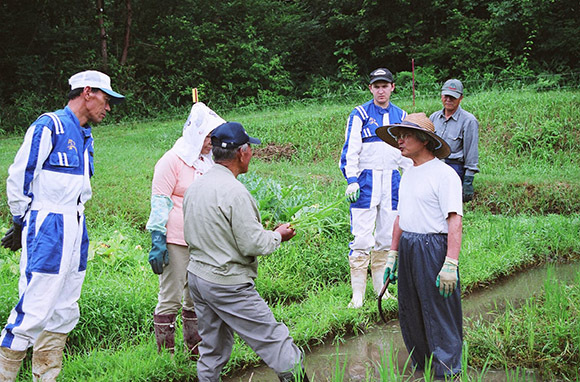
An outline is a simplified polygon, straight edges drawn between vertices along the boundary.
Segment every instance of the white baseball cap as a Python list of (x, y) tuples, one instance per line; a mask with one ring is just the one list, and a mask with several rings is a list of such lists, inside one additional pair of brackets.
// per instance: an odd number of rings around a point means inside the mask
[(122, 102), (125, 98), (124, 96), (112, 90), (110, 82), (110, 77), (107, 75), (98, 71), (90, 70), (80, 72), (70, 77), (69, 82), (72, 90), (88, 86), (92, 88), (97, 88), (112, 97), (110, 102), (114, 104)]

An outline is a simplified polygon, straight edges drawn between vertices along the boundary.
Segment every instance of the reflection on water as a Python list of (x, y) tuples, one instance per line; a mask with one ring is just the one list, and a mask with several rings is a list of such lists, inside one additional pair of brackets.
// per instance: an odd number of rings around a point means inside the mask
[[(363, 335), (348, 337), (338, 346), (330, 344), (318, 346), (306, 355), (305, 366), (308, 375), (317, 382), (331, 381), (333, 376), (342, 373), (345, 381), (356, 381), (379, 380), (379, 365), (383, 362), (383, 370), (388, 361), (384, 358), (386, 354), (395, 354), (398, 370), (402, 370), (409, 356), (403, 342), (398, 321), (392, 321), (387, 324), (379, 323)], [(478, 317), (487, 317), (490, 312), (504, 309), (507, 301), (516, 306), (523, 301), (542, 289), (546, 274), (546, 268), (542, 267), (513, 275), (487, 288), (472, 293), (463, 299), (462, 305), (465, 318)], [(274, 382), (278, 380), (276, 374), (266, 366), (262, 365), (223, 379), (224, 382)], [(573, 281), (576, 274), (580, 269), (580, 263), (556, 265), (554, 273), (557, 279), (563, 282)], [(506, 380), (506, 373), (502, 370), (492, 370), (485, 375), (485, 381), (497, 382)], [(409, 381), (422, 381), (422, 373), (413, 374), (409, 364), (405, 372)], [(514, 380), (534, 380), (533, 374)], [(480, 373), (474, 370), (474, 377)]]

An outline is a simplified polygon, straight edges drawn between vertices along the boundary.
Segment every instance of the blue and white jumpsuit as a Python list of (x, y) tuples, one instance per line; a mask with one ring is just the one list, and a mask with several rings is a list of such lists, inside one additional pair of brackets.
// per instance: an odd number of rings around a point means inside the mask
[(19, 351), (25, 350), (33, 345), (41, 332), (69, 333), (79, 321), (78, 301), (85, 275), (89, 242), (85, 224), (84, 205), (92, 196), (90, 178), (94, 172), (93, 153), (93, 139), (90, 126), (82, 127), (72, 110), (68, 106), (53, 113), (43, 114), (30, 126), (10, 168), (7, 183), (7, 195), (9, 207), (15, 221), (22, 224), (22, 250), (20, 263), (19, 300), (11, 312), (0, 338), (0, 346)]
[[(348, 183), (358, 182), (360, 189), (360, 198), (350, 205), (351, 229), (354, 239), (349, 245), (350, 249), (349, 256), (352, 277), (353, 267), (365, 272), (365, 278), (370, 259), (375, 292), (380, 292), (386, 259), (386, 255), (391, 243), (393, 224), (397, 214), (400, 171), (412, 167), (412, 161), (402, 156), (399, 150), (382, 141), (375, 132), (378, 127), (390, 124), (399, 123), (406, 117), (407, 113), (392, 103), (386, 108), (379, 107), (371, 100), (353, 109), (348, 119), (345, 134), (345, 140), (340, 161), (340, 168)], [(377, 255), (377, 264), (373, 268), (373, 252)]]

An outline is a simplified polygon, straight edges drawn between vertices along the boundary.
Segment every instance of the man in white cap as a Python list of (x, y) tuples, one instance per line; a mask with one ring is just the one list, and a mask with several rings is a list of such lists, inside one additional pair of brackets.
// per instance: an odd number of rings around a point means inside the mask
[(463, 211), (461, 182), (455, 171), (440, 160), (448, 156), (450, 151), (446, 142), (435, 133), (433, 124), (424, 113), (414, 113), (407, 116), (402, 123), (377, 128), (377, 135), (394, 147), (398, 147), (405, 157), (412, 159), (413, 165), (402, 178), (400, 186), (400, 206), (393, 230), (393, 238), (384, 277), (396, 281), (398, 264), (398, 302), (401, 331), (406, 346), (417, 369), (424, 370), (426, 361), (432, 357), (432, 369), (437, 378), (453, 377), (461, 372), (462, 326), (461, 291), (459, 284), (458, 262), (462, 237), (462, 219)]
[(385, 68), (379, 68), (370, 73), (369, 89), (374, 98), (355, 108), (349, 116), (346, 127), (344, 144), (339, 166), (348, 184), (346, 190), (347, 201), (350, 201), (351, 229), (354, 239), (349, 244), (350, 251), (348, 256), (351, 274), (352, 297), (348, 308), (359, 308), (363, 305), (366, 287), (367, 273), (370, 264), (374, 292), (378, 295), (382, 289), (387, 253), (391, 242), (392, 228), (398, 207), (398, 190), (402, 170), (411, 167), (412, 162), (401, 155), (400, 151), (386, 144), (377, 137), (375, 131), (380, 126), (401, 122), (407, 113), (392, 103), (390, 97), (395, 88), (392, 72)]
[(434, 124), (436, 133), (446, 141), (450, 147), (452, 153), (445, 160), (458, 174), (462, 181), (463, 187), (463, 201), (467, 202), (472, 200), (474, 192), (473, 185), (474, 175), (479, 172), (478, 163), (478, 131), (479, 125), (477, 119), (470, 113), (461, 108), (460, 104), (463, 99), (463, 84), (458, 79), (450, 79), (444, 83), (441, 93), (441, 97), (443, 109), (431, 114), (430, 119)]
[(43, 114), (30, 126), (10, 168), (7, 180), (7, 200), (13, 219), (13, 225), (2, 239), (2, 245), (14, 251), (22, 248), (20, 264), (19, 300), (12, 310), (0, 337), (0, 381), (14, 381), (28, 348), (33, 347), (32, 370), (34, 381), (54, 381), (60, 372), (66, 339), (79, 320), (78, 302), (86, 270), (89, 244), (85, 221), (84, 205), (91, 197), (90, 177), (94, 174), (92, 125), (101, 122), (112, 105), (123, 101), (125, 97), (112, 90), (109, 76), (97, 71), (83, 71), (69, 78), (71, 89), (67, 106), (63, 109)]

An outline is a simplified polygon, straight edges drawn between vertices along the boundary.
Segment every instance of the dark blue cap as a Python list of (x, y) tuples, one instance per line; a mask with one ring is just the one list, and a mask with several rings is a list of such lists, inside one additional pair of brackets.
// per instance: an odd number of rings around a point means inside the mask
[(225, 122), (217, 127), (211, 134), (211, 138), (212, 146), (224, 148), (228, 149), (238, 147), (246, 143), (257, 144), (262, 143), (259, 139), (251, 137), (247, 134), (240, 122)]

